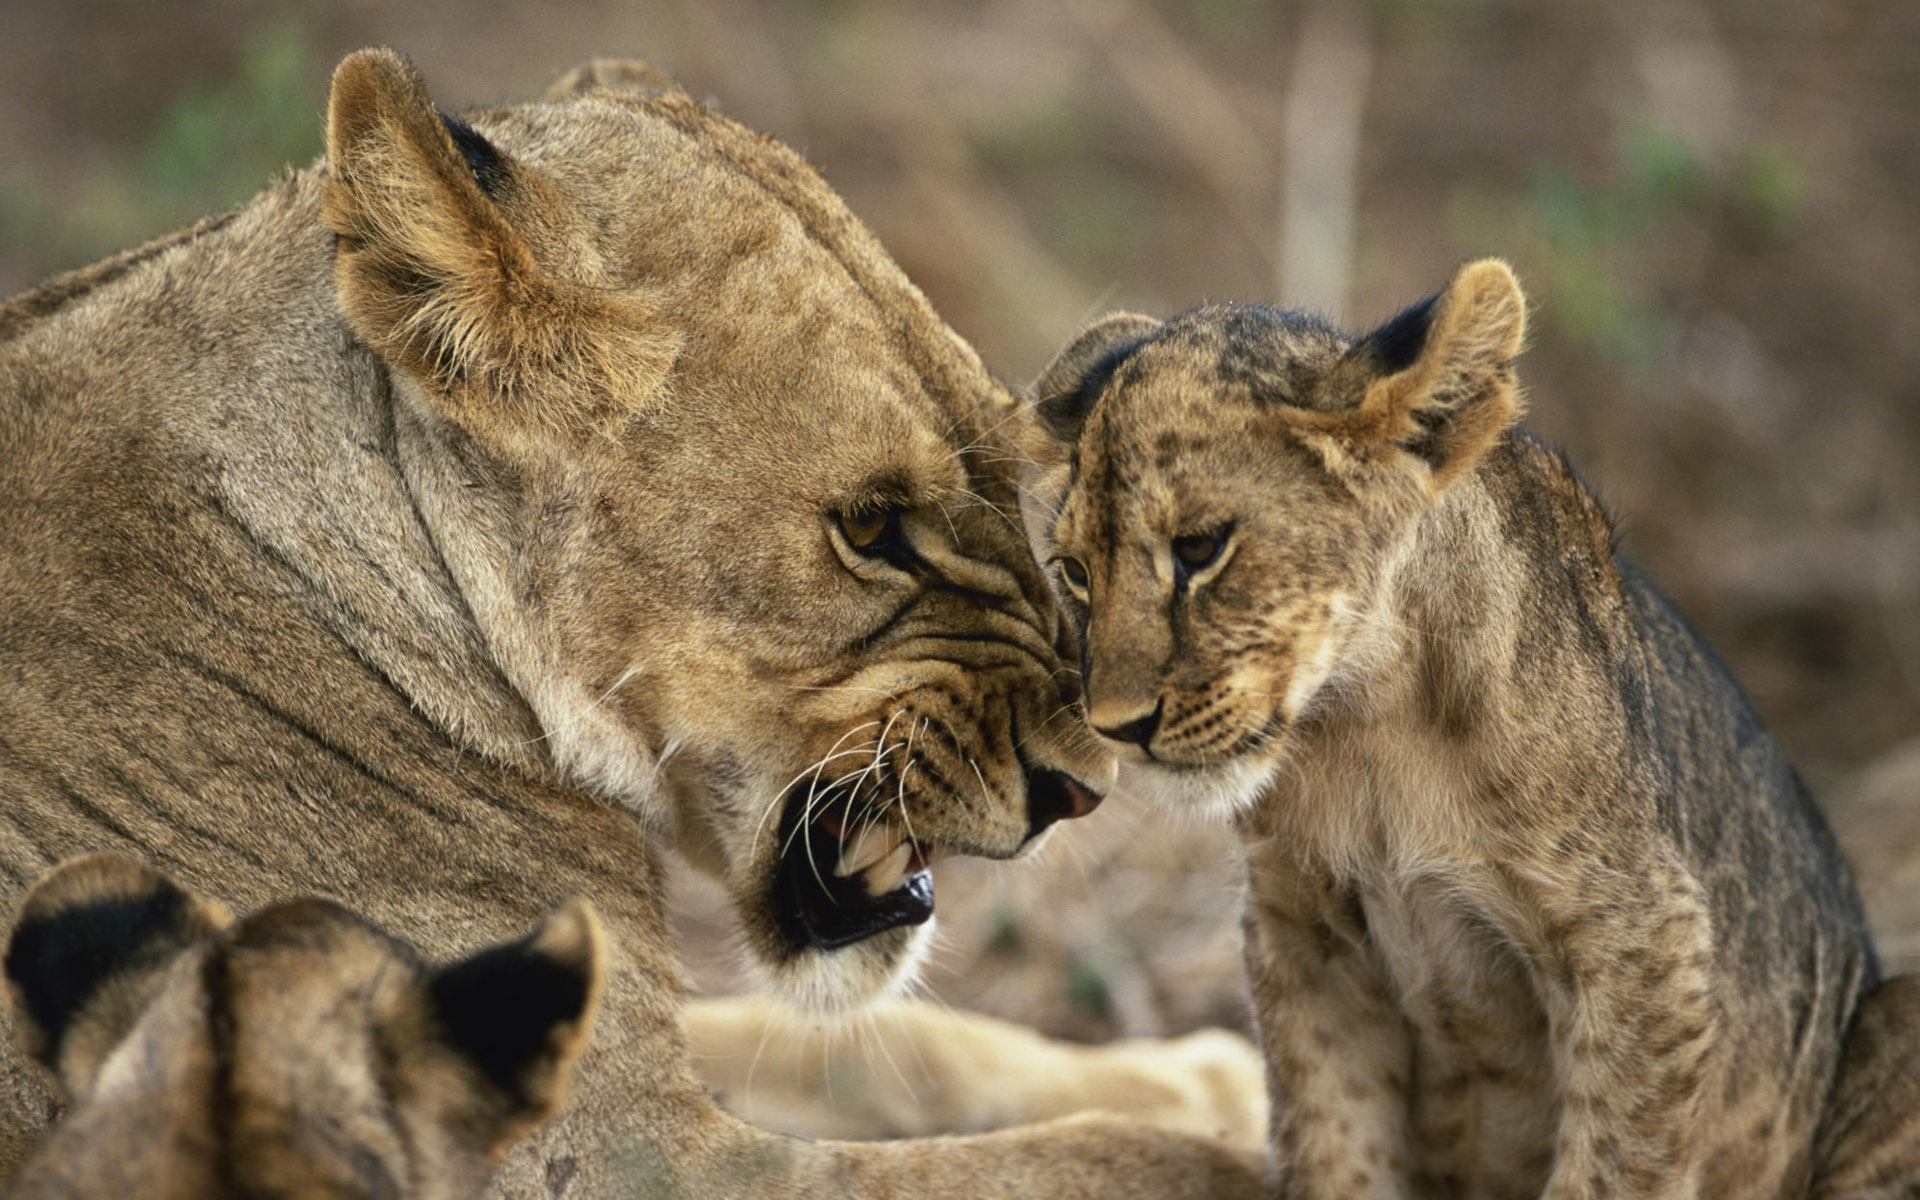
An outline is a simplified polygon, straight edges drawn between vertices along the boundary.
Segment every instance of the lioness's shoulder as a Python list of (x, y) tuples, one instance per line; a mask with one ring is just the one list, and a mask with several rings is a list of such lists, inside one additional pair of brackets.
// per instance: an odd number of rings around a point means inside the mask
[[(527, 937), (444, 967), (429, 966), (410, 948), (334, 902), (296, 899), (239, 920), (136, 860), (96, 854), (57, 867), (27, 896), (6, 949), (5, 971), (24, 1048), (57, 1077), (70, 1112), (23, 1168), (11, 1196), (194, 1197), (230, 1194), (308, 1194), (334, 1184), (346, 1195), (466, 1196), (481, 1188), (496, 1150), (553, 1110), (590, 1025), (599, 989), (599, 936), (592, 910), (581, 901), (561, 909)], [(431, 1190), (415, 1192), (411, 1180), (433, 1179)]]

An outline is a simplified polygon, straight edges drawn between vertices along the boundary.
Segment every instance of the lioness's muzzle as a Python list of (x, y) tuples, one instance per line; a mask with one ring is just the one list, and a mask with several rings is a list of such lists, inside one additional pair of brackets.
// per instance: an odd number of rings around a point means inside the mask
[[(929, 862), (940, 855), (939, 847), (915, 840), (908, 820), (893, 806), (877, 810), (843, 789), (822, 793), (803, 786), (787, 797), (781, 821), (773, 907), (782, 932), (795, 949), (838, 949), (897, 926), (922, 924), (934, 914), (934, 894)], [(1063, 772), (1042, 768), (1026, 772), (1029, 820), (1027, 841), (1058, 821), (1087, 815), (1104, 797)]]

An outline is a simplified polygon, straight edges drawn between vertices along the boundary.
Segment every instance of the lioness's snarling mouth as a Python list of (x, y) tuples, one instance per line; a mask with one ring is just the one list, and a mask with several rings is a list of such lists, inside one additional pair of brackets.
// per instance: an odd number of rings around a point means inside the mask
[(934, 851), (916, 841), (883, 813), (856, 812), (851, 794), (809, 796), (804, 792), (788, 798), (781, 825), (779, 858), (774, 881), (774, 910), (782, 932), (795, 948), (838, 949), (897, 926), (920, 925), (934, 913), (933, 883), (928, 863)]
[[(793, 949), (840, 949), (894, 927), (923, 924), (934, 914), (933, 880), (928, 865), (946, 852), (914, 838), (890, 807), (877, 810), (850, 792), (819, 793), (800, 787), (785, 801), (772, 895), (774, 916)], [(1026, 776), (1030, 810), (1028, 840), (1035, 838), (1058, 819), (1083, 816), (1099, 805), (1103, 796), (1059, 771), (1035, 770)]]

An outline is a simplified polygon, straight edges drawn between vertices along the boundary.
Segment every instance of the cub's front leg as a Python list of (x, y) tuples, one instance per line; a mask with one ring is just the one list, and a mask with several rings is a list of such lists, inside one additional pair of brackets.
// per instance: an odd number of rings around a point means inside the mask
[(1532, 953), (1536, 985), (1548, 1012), (1560, 1118), (1545, 1200), (1681, 1198), (1698, 1194), (1698, 1166), (1691, 1148), (1703, 1120), (1708, 1083), (1720, 1049), (1712, 990), (1714, 951), (1709, 911), (1700, 885), (1664, 847), (1618, 859), (1635, 865), (1628, 869), (1511, 870), (1507, 875), (1516, 911), (1527, 915), (1523, 937)]
[(1291, 1200), (1402, 1200), (1406, 1191), (1411, 1048), (1389, 980), (1347, 895), (1324, 877), (1291, 863), (1256, 866), (1246, 927), (1246, 956), (1253, 1001), (1267, 1063), (1274, 1152), (1281, 1196)]

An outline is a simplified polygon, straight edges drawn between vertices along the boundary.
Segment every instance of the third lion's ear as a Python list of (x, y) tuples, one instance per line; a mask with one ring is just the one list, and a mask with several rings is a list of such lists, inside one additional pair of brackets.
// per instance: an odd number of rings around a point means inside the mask
[(341, 307), (357, 334), (479, 443), (497, 451), (519, 452), (539, 433), (591, 433), (657, 391), (678, 350), (679, 339), (647, 305), (615, 289), (581, 286), (550, 276), (509, 218), (516, 211), (539, 209), (550, 223), (565, 203), (543, 177), (513, 161), (478, 129), (439, 115), (411, 64), (390, 50), (357, 51), (336, 68), (329, 100), (325, 213), (340, 242), (335, 271)]
[(499, 1145), (558, 1108), (572, 1064), (588, 1038), (602, 987), (604, 948), (599, 921), (589, 902), (575, 899), (560, 907), (523, 939), (489, 948), (434, 972), (429, 990), (448, 1045), (467, 1059), (505, 1104), (500, 1122), (489, 1132), (492, 1143)]
[(87, 1096), (102, 1062), (143, 1011), (165, 966), (181, 951), (225, 928), (231, 920), (224, 908), (187, 891), (144, 862), (111, 854), (97, 854), (65, 861), (34, 886), (20, 906), (5, 950), (4, 969), (22, 1049), (55, 1073), (71, 1102)]
[(1429, 492), (1436, 494), (1471, 470), (1492, 443), (1521, 416), (1523, 405), (1512, 367), (1525, 335), (1525, 299), (1511, 269), (1500, 260), (1484, 259), (1462, 266), (1444, 291), (1402, 312), (1356, 344), (1350, 356), (1372, 375), (1359, 404), (1326, 422), (1323, 452), (1330, 458), (1376, 459), (1382, 452), (1398, 450), (1426, 466)]

